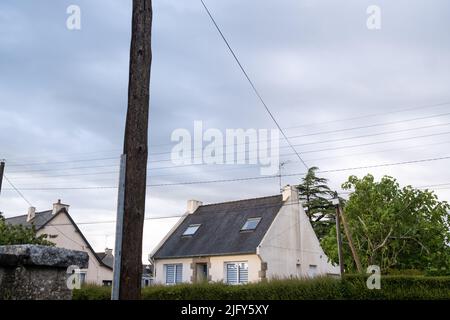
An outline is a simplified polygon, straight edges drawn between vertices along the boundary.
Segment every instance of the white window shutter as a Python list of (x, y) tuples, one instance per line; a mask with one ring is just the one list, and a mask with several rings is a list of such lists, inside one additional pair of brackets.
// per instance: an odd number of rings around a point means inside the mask
[(237, 284), (238, 282), (238, 269), (236, 264), (232, 263), (228, 264), (227, 264), (226, 268), (227, 274), (227, 283), (230, 284)]
[(247, 263), (240, 263), (239, 266), (239, 283), (247, 283), (248, 281), (248, 267)]
[(173, 265), (166, 265), (166, 284), (171, 284), (175, 283), (175, 265), (171, 264)]
[(182, 264), (178, 264), (177, 266), (176, 264), (176, 272), (175, 279), (176, 283), (182, 283), (182, 276), (183, 270), (183, 266)]

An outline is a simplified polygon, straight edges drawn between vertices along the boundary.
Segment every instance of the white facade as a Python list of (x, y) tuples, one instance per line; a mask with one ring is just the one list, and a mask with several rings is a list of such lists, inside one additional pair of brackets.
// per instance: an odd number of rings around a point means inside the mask
[(289, 186), (284, 189), (283, 194), (284, 204), (259, 246), (257, 252), (261, 259), (268, 263), (267, 276), (269, 278), (312, 277), (319, 275), (339, 275), (339, 267), (335, 266), (328, 262), (328, 258), (321, 247), (320, 243), (304, 210), (299, 202), (297, 190)]
[(258, 255), (254, 254), (252, 255), (239, 255), (217, 256), (213, 256), (202, 258), (163, 259), (154, 261), (154, 283), (159, 284), (169, 284), (165, 282), (167, 278), (166, 269), (166, 265), (182, 265), (182, 282), (187, 283), (196, 282), (196, 271), (195, 269), (198, 264), (206, 264), (208, 271), (207, 270), (208, 281), (215, 282), (227, 282), (226, 265), (230, 263), (246, 263), (248, 268), (248, 282), (256, 282), (261, 280), (260, 273), (262, 261)]
[(103, 285), (105, 281), (112, 281), (113, 277), (113, 270), (104, 266), (98, 261), (93, 252), (71, 221), (65, 211), (62, 211), (49, 222), (41, 229), (37, 231), (37, 235), (46, 234), (48, 235), (47, 241), (48, 240), (54, 243), (58, 247), (86, 252), (89, 256), (88, 269), (81, 269), (81, 272), (85, 272), (86, 275), (85, 280), (86, 283), (91, 283), (99, 285)]
[[(255, 254), (196, 257), (173, 259), (158, 259), (153, 261), (155, 273), (155, 283), (163, 284), (167, 283), (167, 266), (180, 265), (181, 274), (178, 278), (183, 282), (193, 282), (198, 281), (199, 266), (205, 267), (208, 281), (217, 282), (229, 282), (226, 276), (231, 273), (226, 269), (229, 263), (241, 264), (247, 268), (248, 275), (245, 275), (247, 282), (257, 282), (263, 279), (273, 279), (301, 277), (313, 277), (323, 275), (339, 275), (339, 267), (331, 264), (322, 249), (318, 239), (299, 201), (297, 192), (294, 187), (287, 186), (283, 192), (283, 205), (257, 248)], [(162, 243), (154, 250), (155, 254)], [(183, 217), (177, 225), (178, 226), (185, 217)], [(169, 272), (173, 271), (171, 266)]]

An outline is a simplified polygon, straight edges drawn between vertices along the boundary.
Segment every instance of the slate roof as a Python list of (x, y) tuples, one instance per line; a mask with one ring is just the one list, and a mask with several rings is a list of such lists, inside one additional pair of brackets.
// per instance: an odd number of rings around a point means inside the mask
[[(283, 204), (281, 195), (214, 204), (200, 206), (193, 214), (188, 214), (183, 221), (155, 253), (152, 258), (156, 259), (209, 256), (215, 255), (248, 254), (256, 253), (257, 248)], [(241, 231), (242, 227), (248, 218), (255, 218), (261, 216), (261, 220), (254, 231)], [(182, 236), (187, 227), (192, 224), (202, 224), (193, 236)]]
[(27, 222), (27, 215), (23, 215), (4, 219), (8, 224), (15, 225), (21, 225), (27, 227), (35, 226), (35, 230), (38, 231), (43, 228), (57, 216), (62, 213), (65, 213), (70, 221), (73, 225), (89, 249), (100, 264), (101, 265), (112, 270), (113, 266), (105, 263), (97, 254), (92, 247), (76, 224), (66, 209), (63, 208), (55, 214), (51, 213), (54, 211), (50, 210), (41, 212), (35, 212), (35, 218), (31, 222)]
[(104, 252), (96, 252), (97, 255), (102, 262), (111, 268), (113, 268), (114, 264), (114, 257), (113, 255), (109, 255)]
[(19, 216), (8, 218), (5, 219), (8, 224), (15, 225), (21, 225), (27, 227), (31, 227), (33, 223), (34, 224), (37, 231), (45, 226), (53, 217), (52, 210), (48, 210), (50, 211), (36, 212), (35, 217), (32, 222), (34, 223), (27, 222), (27, 214)]

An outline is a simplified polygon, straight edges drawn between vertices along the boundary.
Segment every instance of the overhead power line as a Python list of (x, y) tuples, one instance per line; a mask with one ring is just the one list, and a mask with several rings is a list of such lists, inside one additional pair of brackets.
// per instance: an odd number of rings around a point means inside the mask
[[(334, 139), (322, 140), (314, 142), (304, 143), (296, 145), (297, 146), (313, 145), (318, 144), (334, 142), (345, 141), (364, 138), (391, 134), (400, 133), (419, 130), (432, 128), (445, 126), (449, 126), (450, 122), (446, 123), (430, 125), (418, 127), (404, 129), (389, 131), (382, 132), (370, 134), (361, 135), (357, 136), (340, 138)], [(279, 147), (282, 148), (284, 147)]]
[(333, 123), (347, 121), (357, 120), (374, 117), (387, 115), (418, 110), (434, 108), (444, 106), (450, 104), (450, 101), (444, 102), (435, 104), (404, 108), (396, 110), (390, 111), (363, 115), (352, 117), (344, 118), (333, 120), (322, 122), (311, 123), (298, 126), (286, 127), (285, 129), (287, 130), (300, 128), (320, 125)]
[[(234, 182), (239, 182), (253, 180), (258, 180), (279, 178), (281, 176), (279, 175), (260, 176), (226, 179), (206, 180), (190, 181), (170, 183), (152, 184), (148, 184), (147, 187), (155, 187), (178, 186), (186, 185), (207, 184)], [(386, 167), (403, 165), (421, 163), (438, 161), (450, 159), (450, 155), (445, 157), (441, 157), (406, 161), (373, 165), (365, 166), (360, 166), (326, 170), (321, 170), (317, 173), (330, 173), (348, 171)], [(117, 186), (93, 186), (91, 187), (60, 187), (44, 188), (40, 187), (34, 188), (20, 188), (24, 190), (44, 191), (49, 190), (85, 190), (108, 189), (117, 189)], [(306, 174), (302, 173), (283, 174), (282, 177), (302, 176)]]
[(9, 179), (5, 174), (4, 177), (6, 181), (7, 181), (14, 191), (16, 191), (19, 196), (31, 207), (32, 207), (32, 205), (31, 203), (22, 193)]
[[(440, 113), (442, 114), (429, 115), (431, 116), (418, 117), (394, 121), (387, 122), (383, 122), (367, 125), (323, 131), (316, 132), (303, 134), (299, 135), (288, 136), (289, 139), (295, 138), (312, 136), (336, 133), (357, 130), (362, 129), (366, 129), (383, 126), (386, 126), (394, 124), (398, 124), (416, 121), (436, 118), (450, 115), (450, 113)], [(40, 162), (18, 163), (14, 163), (9, 165), (9, 167), (18, 167), (35, 166), (59, 164), (64, 164), (82, 162), (90, 162), (112, 160), (117, 160), (121, 157), (117, 156), (115, 157), (97, 158), (79, 159), (60, 161), (44, 161)], [(149, 156), (156, 155), (170, 154), (172, 151), (167, 151), (165, 152), (157, 152), (149, 153)], [(173, 146), (173, 142), (172, 143), (162, 144), (157, 145), (159, 146)], [(245, 144), (246, 145), (250, 143), (244, 143), (242, 144), (235, 144), (237, 146)], [(441, 124), (436, 124), (434, 125), (438, 126)], [(280, 140), (284, 140), (283, 136)], [(405, 110), (411, 110), (410, 108)], [(294, 128), (293, 126), (288, 128)], [(298, 126), (299, 128), (303, 126)]]
[[(174, 173), (164, 174), (149, 175), (150, 179), (154, 179), (158, 178), (188, 176), (192, 175), (216, 173), (217, 172), (221, 172), (240, 171), (252, 169), (257, 170), (260, 168), (260, 165), (257, 164), (253, 165), (245, 165), (239, 166), (229, 167), (218, 169), (214, 167), (210, 168), (213, 170), (203, 170), (199, 172)], [(309, 161), (316, 161), (334, 159), (352, 157), (354, 156), (371, 154), (385, 152), (399, 151), (417, 148), (422, 148), (425, 146), (412, 146), (404, 148), (387, 149), (376, 151), (357, 153), (351, 153), (339, 156), (324, 157), (320, 158), (316, 158), (306, 159)], [(117, 177), (111, 177), (107, 178), (94, 179), (96, 181), (115, 181)], [(446, 144), (450, 143), (450, 141), (445, 141), (445, 142), (430, 144), (426, 146), (432, 146)], [(30, 183), (28, 184), (21, 184), (22, 187), (32, 186), (36, 183)], [(23, 179), (18, 178), (14, 180), (22, 180), (24, 179), (33, 180), (33, 178), (26, 177), (22, 177)], [(77, 176), (76, 174), (74, 175), (63, 175), (64, 177), (69, 176)], [(39, 177), (39, 179), (47, 178), (47, 176)], [(298, 162), (294, 160), (289, 163), (292, 163)], [(114, 174), (118, 174), (118, 172), (110, 172)]]
[(89, 169), (104, 168), (113, 167), (117, 167), (120, 165), (116, 164), (114, 165), (107, 165), (87, 166), (78, 167), (66, 168), (53, 168), (35, 169), (23, 171), (13, 170), (14, 171), (9, 171), (9, 173), (24, 173), (43, 172), (53, 171), (70, 170)]
[(47, 162), (35, 162), (29, 163), (13, 164), (7, 166), (9, 167), (20, 167), (31, 166), (55, 164), (65, 164), (69, 163), (86, 162), (104, 161), (107, 160), (118, 160), (121, 158), (118, 156), (116, 157), (100, 158), (86, 159), (82, 159), (63, 161), (59, 161), (51, 162), (53, 161)]
[[(116, 221), (114, 220), (108, 220), (104, 221), (87, 221), (75, 223), (78, 225), (86, 225), (103, 224), (116, 223)], [(177, 214), (179, 215), (162, 216), (156, 217), (147, 217), (143, 219), (145, 220), (159, 220), (168, 219), (179, 218), (183, 216), (181, 215)], [(70, 223), (58, 223), (56, 224), (52, 223), (48, 225), (51, 226), (56, 226), (73, 225)]]
[(208, 8), (203, 0), (200, 0), (203, 6), (215, 27), (231, 53), (238, 65), (240, 69), (251, 86), (256, 95), (275, 124), (283, 136), (285, 140), (297, 156), (304, 166), (308, 169), (309, 167), (292, 144), (282, 128), (267, 105), (243, 66), (234, 51), (215, 20)]
[[(442, 113), (428, 116), (418, 117), (400, 120), (387, 122), (381, 122), (373, 124), (339, 129), (322, 131), (292, 136), (288, 136), (289, 139), (293, 138), (306, 137), (320, 135), (336, 133), (356, 130), (374, 128), (382, 126), (386, 126), (395, 124), (399, 124), (416, 121), (437, 118), (446, 116), (450, 115), (450, 113)], [(155, 155), (159, 155), (170, 154), (172, 151), (163, 151), (159, 152), (153, 152), (149, 153), (149, 156)], [(173, 143), (161, 144), (158, 146), (173, 146), (175, 142), (171, 142)], [(236, 146), (250, 144), (251, 143), (239, 143), (241, 144), (236, 144)], [(284, 140), (284, 137), (279, 138), (280, 141)], [(299, 129), (303, 126), (298, 126)], [(282, 128), (285, 130), (288, 128)], [(269, 139), (266, 140), (269, 141)]]
[[(357, 139), (386, 135), (413, 131), (438, 127), (449, 126), (450, 122), (446, 123), (442, 123), (430, 125), (404, 129), (388, 131), (381, 132), (356, 136), (333, 139), (321, 140), (312, 142), (296, 144), (292, 145), (295, 147), (335, 142), (352, 140)], [(150, 160), (149, 163), (156, 163), (163, 162), (172, 161), (172, 159), (156, 159), (154, 160)], [(234, 151), (231, 153), (225, 153), (222, 155), (239, 154), (244, 154), (248, 152), (248, 150), (238, 151)], [(291, 149), (291, 145), (287, 146), (280, 146), (279, 149)], [(289, 138), (293, 139), (303, 137), (303, 135), (296, 136), (290, 136)], [(203, 155), (199, 156), (193, 156), (192, 159), (198, 159), (203, 157)], [(268, 146), (267, 148), (261, 148), (261, 150), (267, 150), (271, 147)], [(163, 154), (169, 154), (172, 152), (164, 152)], [(303, 151), (302, 153), (307, 153), (307, 151)]]
[[(302, 152), (305, 154), (346, 149), (376, 145), (395, 142), (408, 141), (417, 139), (435, 137), (450, 134), (450, 132), (438, 133), (393, 139), (371, 142), (367, 143), (347, 145), (341, 146), (310, 150)], [(81, 173), (73, 174), (50, 175), (45, 177), (57, 177), (80, 176), (91, 176), (107, 174), (118, 174), (118, 171), (110, 171), (106, 172)], [(205, 164), (188, 164), (184, 165), (177, 165), (154, 167), (148, 169), (152, 171), (171, 169), (175, 169), (187, 167), (196, 167), (205, 166)], [(54, 171), (63, 171), (75, 169), (90, 169), (96, 167), (80, 167), (78, 168), (65, 168), (51, 170), (46, 168), (42, 170), (38, 169), (31, 171), (13, 171), (13, 173), (18, 173), (23, 174), (30, 173)], [(337, 157), (315, 158), (309, 159), (309, 161), (338, 158), (342, 156)], [(284, 157), (293, 156), (297, 155), (294, 153), (288, 153), (280, 155)], [(367, 152), (365, 153), (348, 154), (348, 156), (372, 153), (375, 152)], [(442, 142), (440, 143), (422, 145), (425, 146), (430, 146), (449, 142)], [(157, 162), (166, 162), (172, 160), (160, 160)], [(104, 167), (117, 167), (117, 165), (112, 166), (101, 166)], [(253, 160), (253, 158), (249, 158), (246, 160)], [(21, 177), (17, 177), (16, 179), (21, 179)], [(398, 148), (400, 151), (402, 148)]]
[[(58, 153), (51, 153), (52, 157), (55, 156), (59, 158), (74, 156), (87, 155), (88, 155), (111, 154), (109, 153), (117, 154), (121, 152), (121, 150), (119, 149), (112, 149), (108, 150), (98, 151), (92, 152), (88, 152), (68, 153), (64, 154)], [(38, 158), (41, 159), (43, 158), (43, 155), (39, 155), (35, 154), (34, 155), (17, 157), (5, 157), (10, 161), (12, 161), (12, 163), (16, 163), (17, 160), (25, 160), (32, 159), (34, 160)], [(49, 153), (44, 154), (48, 156)]]
[[(239, 208), (244, 210), (251, 209), (257, 210), (260, 209), (265, 209), (270, 208), (279, 207), (279, 204), (267, 204), (263, 205), (258, 205), (246, 206)], [(84, 221), (75, 223), (78, 225), (89, 225), (106, 224), (110, 224), (117, 222), (114, 220), (102, 220), (100, 221)], [(161, 216), (149, 217), (145, 217), (144, 220), (158, 220), (180, 218), (186, 215), (175, 214), (173, 215)], [(439, 184), (431, 185), (419, 187), (413, 187), (416, 189), (422, 189), (443, 186), (450, 185), (450, 183), (443, 183)], [(49, 226), (61, 226), (72, 225), (71, 223), (50, 223)], [(290, 202), (282, 205), (284, 206), (299, 205), (299, 202)], [(339, 194), (342, 195), (349, 195), (354, 191), (340, 191)], [(220, 213), (229, 212), (228, 208), (227, 210), (215, 210), (216, 213)]]
[[(335, 139), (321, 140), (314, 142), (298, 144), (294, 145), (295, 147), (300, 146), (310, 145), (333, 142), (343, 141), (389, 134), (406, 132), (424, 129), (450, 125), (450, 123), (440, 123), (436, 124), (418, 127), (376, 133)], [(119, 157), (113, 157), (111, 158), (106, 158), (84, 159), (70, 161), (50, 162), (45, 162), (39, 163), (39, 162), (23, 164), (10, 165), (10, 167), (22, 167), (36, 165), (61, 164), (76, 162), (85, 162), (107, 160), (117, 160)], [(96, 168), (117, 167), (118, 163), (113, 165), (105, 165), (87, 166), (67, 168), (42, 168), (23, 171), (14, 170), (9, 173), (24, 172), (43, 172), (47, 171), (85, 169)], [(315, 135), (321, 133), (314, 133), (310, 134), (290, 136), (289, 139)], [(149, 163), (155, 163), (167, 161), (171, 161), (171, 159), (157, 159), (155, 160), (150, 160)], [(170, 154), (173, 152), (170, 151), (158, 153), (159, 155)], [(236, 151), (236, 155), (248, 152), (244, 150), (243, 152)], [(280, 149), (291, 148), (288, 146), (281, 146)], [(326, 133), (332, 133), (336, 131), (323, 132)], [(342, 131), (347, 131), (347, 129), (342, 129)], [(236, 144), (240, 146), (245, 144)], [(198, 156), (193, 159), (199, 158)], [(363, 128), (362, 126), (357, 128)]]
[[(372, 137), (388, 134), (399, 133), (425, 129), (433, 127), (446, 126), (450, 125), (450, 123), (443, 124), (439, 124), (412, 128), (365, 135), (334, 139), (325, 140), (314, 142), (298, 144), (294, 146), (302, 146), (344, 141), (363, 138)], [(441, 133), (437, 133), (433, 134), (410, 137), (368, 143), (353, 145), (334, 147), (313, 150), (303, 151), (304, 154), (313, 153), (324, 151), (336, 150), (356, 147), (373, 145), (415, 139), (449, 134), (450, 132), (445, 132)], [(76, 170), (88, 169), (107, 168), (111, 168), (118, 167), (118, 163), (113, 165), (108, 165), (86, 166), (67, 168), (49, 168), (26, 170), (25, 171), (17, 170), (9, 171), (9, 173), (19, 173), (23, 174), (27, 173), (59, 171)], [(152, 163), (171, 162), (173, 159), (160, 159), (158, 160), (152, 160), (148, 161), (149, 165)], [(183, 165), (177, 166), (173, 166), (152, 168), (152, 170), (157, 170), (172, 167), (182, 167)], [(236, 154), (245, 154), (249, 151), (245, 150), (240, 152), (236, 150)], [(287, 154), (280, 154), (283, 156), (297, 155), (297, 152)], [(203, 154), (202, 156), (193, 156), (192, 159), (198, 159), (203, 158)], [(288, 146), (282, 146), (279, 149), (291, 148)], [(234, 154), (234, 153), (224, 153), (224, 155), (230, 154)], [(105, 173), (92, 173), (93, 175)], [(115, 172), (107, 172), (111, 174)], [(90, 173), (83, 175), (91, 175)], [(185, 165), (187, 166), (193, 166), (191, 165)]]
[[(395, 124), (399, 124), (414, 121), (439, 117), (445, 115), (450, 115), (450, 112), (445, 114), (437, 115), (434, 116), (417, 118), (383, 123), (379, 123), (372, 125), (347, 128), (334, 130), (317, 132), (305, 134), (288, 136), (289, 139), (295, 139), (303, 137), (307, 137), (325, 134), (329, 134), (349, 131), (376, 127)], [(431, 125), (413, 128), (408, 128), (400, 130), (393, 131), (389, 131), (368, 135), (345, 138), (343, 138), (348, 140), (357, 138), (388, 134), (392, 133), (396, 133), (415, 130), (442, 126), (449, 125), (450, 123), (438, 123)], [(165, 151), (163, 152), (150, 153), (149, 156), (171, 154), (173, 151)], [(248, 145), (249, 146), (253, 144), (245, 142), (246, 143), (240, 143), (234, 145), (236, 146)], [(326, 140), (324, 141), (312, 142), (307, 144), (313, 144), (319, 143), (330, 142)], [(297, 144), (293, 147), (304, 145), (306, 144)], [(280, 148), (291, 148), (288, 146), (283, 146)], [(284, 140), (283, 137), (278, 140)], [(265, 141), (269, 142), (270, 138)], [(260, 143), (260, 141), (257, 141), (256, 144)], [(167, 145), (173, 145), (172, 143)]]
[[(339, 129), (309, 133), (304, 134), (300, 135), (296, 135), (290, 136), (290, 138), (303, 137), (313, 136), (318, 135), (329, 134), (350, 131), (364, 129), (368, 129), (378, 127), (391, 125), (396, 124), (401, 124), (415, 121), (432, 119), (446, 116), (450, 115), (450, 113), (444, 113), (442, 114), (434, 115), (430, 116), (407, 119), (395, 121), (375, 123), (376, 124), (367, 125), (352, 127), (348, 127)], [(433, 125), (440, 125), (438, 123)]]
[(332, 147), (320, 149), (309, 150), (304, 152), (305, 153), (314, 153), (326, 151), (338, 150), (352, 148), (366, 146), (375, 145), (394, 142), (405, 141), (414, 140), (420, 138), (425, 138), (438, 136), (450, 134), (450, 132), (441, 132), (443, 133), (438, 133), (425, 135), (409, 137), (393, 139), (374, 142), (360, 144), (346, 145), (347, 146)]
[[(282, 129), (287, 130), (306, 127), (316, 126), (324, 124), (367, 118), (384, 115), (400, 113), (424, 109), (429, 109), (447, 105), (449, 106), (450, 102), (444, 102), (440, 103), (413, 107), (404, 108), (392, 111), (362, 115), (361, 116), (337, 119), (328, 121), (311, 123), (288, 127), (285, 127)], [(106, 153), (111, 153), (116, 151), (120, 152), (120, 149), (113, 150), (112, 149), (108, 150), (91, 152), (84, 152), (64, 154), (56, 154), (56, 156), (60, 157), (87, 155)], [(8, 166), (22, 165), (22, 163), (16, 163), (15, 160), (20, 160), (42, 158), (44, 155), (32, 155), (34, 156), (20, 157), (7, 157), (11, 164)], [(409, 119), (399, 121), (404, 122), (439, 117), (447, 114), (439, 114), (421, 118)], [(333, 130), (333, 132), (328, 131), (323, 131), (315, 133), (307, 134), (309, 135), (324, 134), (329, 133), (340, 132), (337, 130)], [(162, 144), (149, 145), (153, 147), (169, 146), (173, 143), (166, 143)], [(384, 125), (382, 122), (378, 124), (374, 124), (373, 126)], [(348, 128), (348, 130), (356, 130), (356, 127), (352, 128)], [(32, 163), (25, 163), (24, 165), (35, 165)], [(389, 123), (384, 124), (394, 124), (396, 121)], [(158, 153), (148, 153), (155, 155)], [(82, 160), (73, 160), (77, 162)], [(366, 127), (373, 127), (370, 125)], [(95, 159), (89, 159), (90, 161)], [(347, 130), (346, 128), (342, 130)], [(53, 153), (52, 156), (55, 156)]]
[[(401, 147), (378, 150), (365, 152), (349, 153), (337, 156), (320, 157), (307, 159), (307, 161), (317, 161), (344, 158), (372, 154), (400, 151), (412, 149), (423, 148), (445, 144), (449, 144), (450, 141), (445, 141), (441, 142), (420, 145), (416, 145), (405, 147)], [(36, 177), (18, 177), (14, 180), (32, 180), (37, 178), (42, 179), (65, 177), (92, 176), (111, 174), (117, 175), (119, 171), (110, 171), (108, 172), (87, 173), (54, 175), (48, 175)], [(182, 167), (189, 167), (193, 166), (202, 167), (209, 167), (213, 170), (203, 170), (199, 173), (220, 172), (238, 170), (247, 170), (251, 167), (257, 169), (261, 166), (257, 164), (248, 165), (248, 164), (232, 168), (219, 169), (214, 165), (201, 164), (197, 165), (179, 166)], [(150, 179), (163, 177), (193, 174), (193, 173), (189, 172), (184, 174), (182, 173), (160, 174), (154, 175), (150, 175)], [(172, 167), (168, 167), (156, 168), (159, 169), (178, 169), (177, 165)], [(111, 178), (100, 179), (96, 179), (96, 181), (101, 180), (107, 180), (116, 179), (116, 177), (109, 177)], [(149, 169), (151, 174), (155, 169)], [(291, 163), (296, 163), (294, 159)], [(195, 174), (198, 174), (196, 171)]]
[[(391, 134), (407, 132), (438, 127), (446, 126), (450, 125), (450, 123), (445, 123), (443, 124), (438, 124), (418, 127), (385, 132), (370, 134), (335, 139), (331, 139), (305, 143), (297, 144), (286, 146), (280, 146), (279, 149), (292, 149), (291, 146), (296, 147), (334, 142), (345, 141), (364, 138), (373, 137)], [(149, 160), (148, 162), (149, 164), (154, 163), (169, 162), (173, 159), (156, 159), (154, 160)], [(248, 153), (248, 150), (238, 151), (232, 151), (234, 152), (223, 153), (223, 155), (244, 154)], [(421, 136), (420, 137), (425, 137), (450, 133), (450, 132), (445, 132), (443, 133), (439, 133)], [(199, 159), (203, 158), (203, 155), (199, 156), (193, 156), (192, 159)], [(311, 153), (311, 151), (303, 151), (302, 154)], [(406, 139), (414, 139), (418, 137), (409, 137)], [(265, 148), (260, 149), (262, 150), (268, 150), (269, 147)], [(293, 151), (295, 152), (290, 155), (297, 155), (297, 152)], [(327, 151), (330, 149), (323, 149), (323, 151)], [(295, 136), (291, 138), (296, 138)], [(340, 146), (336, 148), (341, 148)], [(317, 150), (313, 152), (318, 152)]]

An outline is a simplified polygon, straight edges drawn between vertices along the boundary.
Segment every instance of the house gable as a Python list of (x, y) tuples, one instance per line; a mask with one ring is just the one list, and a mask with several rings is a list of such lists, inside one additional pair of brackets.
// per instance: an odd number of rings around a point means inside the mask
[(312, 268), (316, 274), (338, 274), (338, 268), (329, 263), (328, 258), (321, 247), (320, 243), (304, 210), (298, 199), (298, 193), (294, 188), (288, 191), (289, 195), (272, 225), (262, 240), (258, 248), (258, 253), (264, 263), (267, 263), (267, 278), (279, 277), (284, 278), (313, 276), (311, 272)]
[[(42, 234), (47, 234), (51, 236), (52, 232), (62, 235), (66, 240), (65, 242), (69, 247), (71, 243), (82, 250), (89, 250), (91, 258), (95, 259), (97, 263), (101, 266), (106, 268), (112, 270), (112, 267), (104, 263), (94, 250), (86, 238), (72, 218), (65, 208), (63, 208), (44, 224), (38, 231)], [(69, 229), (68, 230), (69, 234), (66, 234), (65, 228)], [(48, 239), (54, 242), (56, 239)], [(76, 250), (81, 250), (79, 249), (73, 249)]]
[[(98, 256), (93, 249), (90, 244), (65, 208), (62, 208), (54, 215), (51, 210), (41, 212), (37, 212), (34, 219), (28, 223), (27, 219), (27, 215), (23, 215), (5, 219), (8, 224), (25, 226), (30, 228), (34, 226), (38, 235), (45, 234), (51, 235), (58, 234), (62, 238), (50, 238), (49, 241), (58, 243), (63, 241), (64, 245), (58, 245), (56, 246), (77, 250), (90, 251), (90, 260), (91, 262), (94, 258), (100, 266), (113, 270), (110, 266), (104, 263)], [(59, 240), (63, 238), (66, 240)]]

